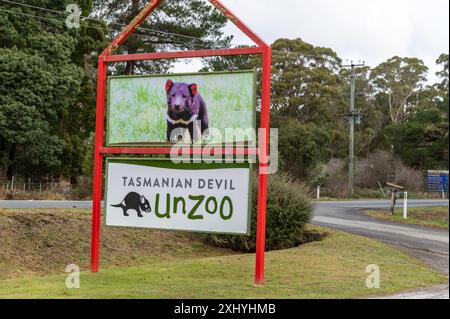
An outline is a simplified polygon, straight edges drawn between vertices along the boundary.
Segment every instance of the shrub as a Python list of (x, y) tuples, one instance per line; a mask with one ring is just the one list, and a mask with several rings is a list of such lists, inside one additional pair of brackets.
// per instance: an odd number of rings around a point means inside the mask
[[(415, 192), (420, 192), (424, 190), (424, 185), (425, 179), (423, 174), (419, 171), (413, 168), (406, 166), (401, 160), (394, 156), (390, 152), (379, 150), (370, 154), (365, 158), (360, 158), (355, 161), (354, 175), (355, 197), (362, 198), (366, 197), (369, 198), (382, 198), (382, 194), (379, 188), (381, 186), (385, 188), (386, 182), (392, 182), (404, 186), (406, 191)], [(324, 186), (328, 191), (327, 194), (333, 197), (344, 197), (348, 195), (348, 166), (347, 162), (341, 159), (332, 159), (324, 170), (326, 178)], [(326, 194), (324, 189), (323, 195)]]
[(389, 176), (392, 170), (401, 165), (401, 163), (393, 157), (391, 153), (382, 150), (378, 150), (373, 153), (369, 154), (366, 158), (357, 159), (355, 162), (355, 186), (361, 188), (379, 188), (378, 181), (384, 186), (388, 182), (394, 182), (393, 180), (389, 181)]
[[(290, 119), (286, 119), (280, 124), (278, 145), (279, 149), (279, 160), (280, 168), (285, 171), (298, 178), (305, 178), (312, 169), (322, 160), (329, 157), (328, 150), (329, 137), (327, 131), (312, 124), (303, 124), (297, 121)], [(275, 121), (274, 125), (278, 124)]]
[[(274, 250), (285, 249), (297, 246), (303, 242), (304, 230), (305, 224), (310, 221), (312, 214), (312, 205), (307, 196), (308, 190), (304, 185), (293, 181), (285, 174), (276, 174), (269, 177), (267, 203), (266, 250)], [(256, 177), (254, 177), (252, 196), (252, 215), (251, 236), (245, 236), (217, 235), (219, 234), (205, 235), (208, 242), (212, 243), (217, 246), (245, 252), (254, 252), (256, 247), (256, 227), (258, 186)]]
[(348, 185), (348, 175), (347, 164), (344, 160), (335, 158), (330, 161), (324, 171), (325, 175), (324, 189), (322, 191), (322, 196), (337, 197), (344, 197), (347, 195)]
[(413, 168), (403, 165), (398, 166), (396, 173), (396, 182), (401, 185), (405, 186), (405, 189), (410, 192), (425, 192), (425, 177), (423, 173)]

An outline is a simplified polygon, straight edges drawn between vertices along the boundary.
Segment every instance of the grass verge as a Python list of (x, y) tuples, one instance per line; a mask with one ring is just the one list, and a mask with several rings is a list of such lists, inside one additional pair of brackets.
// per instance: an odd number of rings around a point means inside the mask
[(394, 215), (391, 215), (389, 211), (383, 210), (373, 210), (365, 212), (370, 216), (376, 218), (390, 221), (395, 222), (418, 225), (435, 228), (449, 230), (449, 210), (448, 206), (443, 206), (441, 207), (414, 207), (408, 209), (408, 218), (406, 219), (403, 218), (403, 208), (396, 208)]
[[(9, 278), (51, 274), (64, 272), (68, 264), (76, 264), (82, 269), (89, 269), (90, 257), (91, 223), (91, 211), (79, 209), (28, 209), (24, 210), (16, 209), (0, 209), (0, 280)], [(101, 230), (101, 267), (140, 265), (154, 259), (160, 261), (183, 258), (185, 259), (209, 256), (220, 256), (234, 253), (230, 250), (217, 248), (206, 244), (194, 234), (143, 229), (138, 229), (107, 227), (103, 224)]]
[[(268, 252), (266, 256), (266, 285), (260, 289), (253, 286), (254, 254), (238, 254), (208, 246), (186, 234), (127, 229), (103, 228), (101, 259), (101, 271), (97, 274), (88, 273), (89, 230), (88, 213), (70, 210), (47, 214), (35, 210), (29, 214), (21, 211), (22, 217), (15, 217), (19, 212), (0, 211), (2, 229), (15, 229), (16, 233), (8, 232), (23, 247), (9, 246), (20, 250), (9, 254), (6, 260), (7, 249), (2, 246), (3, 257), (0, 261), (3, 271), (8, 271), (15, 276), (0, 280), (0, 298), (353, 298), (396, 293), (405, 290), (424, 287), (447, 282), (446, 277), (387, 245), (373, 240), (326, 229), (309, 227), (309, 231), (326, 232), (330, 234), (322, 240), (287, 250)], [(80, 262), (81, 271), (81, 289), (68, 290), (65, 285), (66, 278), (65, 265)], [(365, 271), (368, 264), (377, 264), (381, 271), (381, 289), (366, 289), (365, 282), (368, 275)], [(11, 272), (11, 268), (24, 262), (29, 263), (29, 254), (42, 265), (36, 271), (37, 276), (29, 272)], [(51, 274), (43, 275), (43, 269)], [(43, 258), (50, 259), (44, 263)]]

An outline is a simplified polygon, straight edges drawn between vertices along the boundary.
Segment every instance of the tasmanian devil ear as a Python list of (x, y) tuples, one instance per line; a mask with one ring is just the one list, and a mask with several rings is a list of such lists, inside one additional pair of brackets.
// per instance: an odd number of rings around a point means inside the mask
[(170, 80), (167, 80), (165, 88), (166, 92), (169, 93), (169, 92), (173, 86), (174, 85), (173, 81), (169, 79)]
[(145, 202), (145, 197), (142, 195), (140, 199), (142, 204), (146, 203)]
[(192, 95), (192, 96), (196, 96), (198, 92), (198, 88), (197, 84), (191, 84), (189, 87), (190, 91)]

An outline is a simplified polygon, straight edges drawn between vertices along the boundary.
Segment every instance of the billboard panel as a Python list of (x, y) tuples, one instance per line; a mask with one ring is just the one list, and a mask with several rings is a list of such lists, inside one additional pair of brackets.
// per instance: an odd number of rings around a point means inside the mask
[(175, 164), (167, 160), (135, 159), (116, 159), (107, 159), (106, 206), (106, 224), (110, 226), (117, 226), (192, 231), (215, 233), (240, 234), (248, 234), (250, 225), (250, 196), (251, 189), (250, 164)]
[(199, 142), (210, 144), (219, 144), (237, 142), (253, 145), (256, 139), (254, 135), (256, 106), (256, 73), (252, 71), (239, 71), (237, 72), (196, 73), (188, 74), (171, 74), (152, 76), (133, 76), (113, 77), (109, 78), (107, 132), (107, 142), (109, 146), (119, 145), (168, 144), (183, 141), (184, 143)]

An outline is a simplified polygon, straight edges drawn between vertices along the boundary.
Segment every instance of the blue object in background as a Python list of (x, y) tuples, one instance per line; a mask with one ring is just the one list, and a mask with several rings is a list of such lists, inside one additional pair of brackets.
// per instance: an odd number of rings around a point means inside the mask
[(427, 182), (427, 191), (431, 193), (436, 192), (434, 193), (439, 192), (439, 193), (446, 192), (446, 194), (449, 190), (449, 172), (447, 171), (428, 171)]

